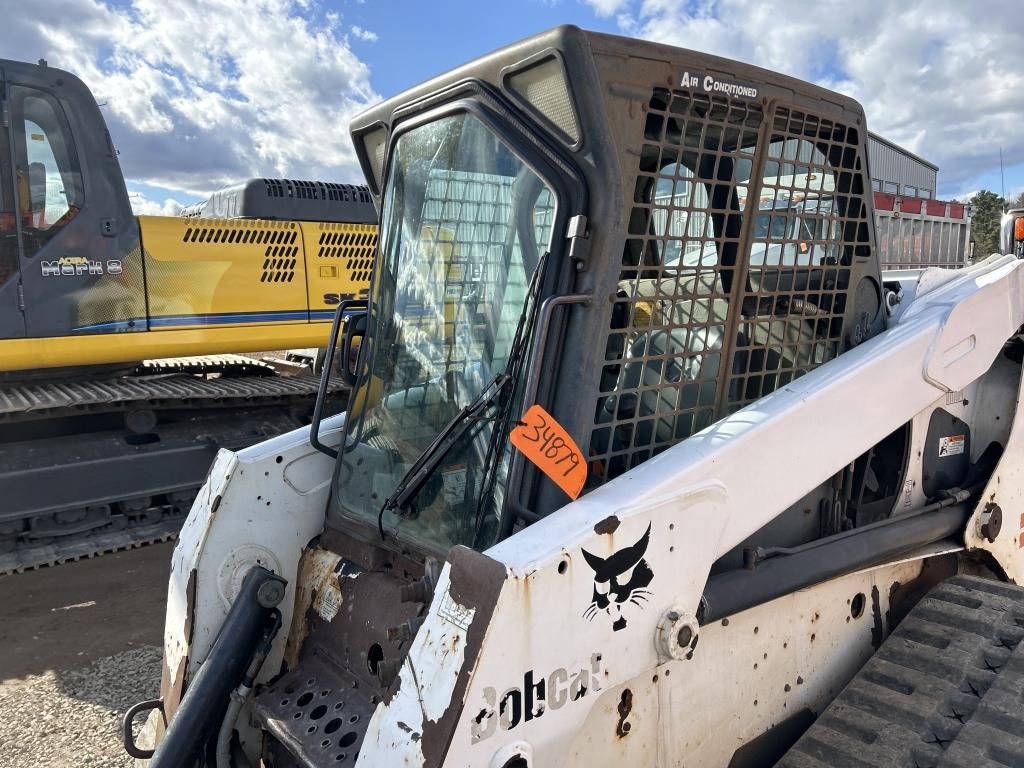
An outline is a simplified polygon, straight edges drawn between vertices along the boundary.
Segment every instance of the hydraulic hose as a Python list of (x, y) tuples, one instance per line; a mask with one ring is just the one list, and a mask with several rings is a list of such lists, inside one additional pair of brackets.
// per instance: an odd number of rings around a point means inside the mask
[(231, 739), (239, 713), (246, 702), (255, 685), (255, 681), (271, 649), (273, 639), (281, 625), (280, 612), (275, 609), (272, 624), (265, 632), (263, 638), (252, 659), (241, 683), (230, 695), (230, 701), (218, 735), (216, 749), (216, 768), (232, 768), (233, 762), (231, 755)]
[(284, 597), (286, 584), (282, 578), (259, 566), (254, 566), (247, 573), (209, 653), (188, 688), (150, 762), (150, 768), (190, 768), (199, 760), (228, 707), (230, 694), (239, 684), (250, 665), (269, 628), (280, 622), (280, 615), (276, 607)]

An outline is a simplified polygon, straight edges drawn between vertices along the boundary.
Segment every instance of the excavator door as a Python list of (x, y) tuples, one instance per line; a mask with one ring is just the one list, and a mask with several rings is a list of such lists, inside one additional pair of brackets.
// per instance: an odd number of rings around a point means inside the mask
[[(10, 143), (8, 102), (4, 99), (0, 104), (0, 178), (0, 338), (20, 338), (25, 336), (25, 320), (20, 304), (20, 257), (18, 217), (18, 208), (14, 194), (13, 156)], [(0, 69), (0, 99), (5, 91), (3, 73)]]

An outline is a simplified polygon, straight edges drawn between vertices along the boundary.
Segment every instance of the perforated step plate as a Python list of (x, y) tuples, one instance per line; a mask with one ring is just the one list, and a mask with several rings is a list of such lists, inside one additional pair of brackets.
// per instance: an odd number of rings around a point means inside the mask
[(376, 703), (361, 689), (356, 681), (339, 676), (335, 666), (313, 656), (260, 692), (253, 703), (256, 717), (285, 749), (275, 756), (274, 765), (333, 766), (345, 767), (354, 765)]
[(1024, 588), (973, 577), (957, 576), (941, 584), (915, 607), (859, 673), (779, 763), (776, 768), (1016, 768), (1024, 766)]

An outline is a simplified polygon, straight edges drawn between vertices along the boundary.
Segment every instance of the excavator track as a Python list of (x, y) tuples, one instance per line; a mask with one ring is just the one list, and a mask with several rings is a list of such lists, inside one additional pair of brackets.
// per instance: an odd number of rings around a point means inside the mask
[[(263, 362), (233, 354), (142, 363), (131, 374), (108, 378), (15, 382), (0, 386), (0, 497), (6, 501), (0, 512), (0, 576), (172, 539), (177, 535), (216, 452), (223, 447), (234, 451), (307, 424), (320, 382), (313, 376), (281, 376)], [(327, 385), (331, 412), (344, 408), (346, 387), (341, 379), (331, 379)]]
[[(83, 536), (71, 537), (58, 537), (42, 542), (19, 543), (12, 551), (0, 555), (0, 576), (9, 575), (48, 566), (54, 566), (111, 553), (172, 540), (176, 538), (190, 507), (179, 504), (165, 503), (148, 507), (145, 515), (130, 516), (124, 515), (117, 518), (109, 525)], [(190, 493), (188, 499), (189, 506), (196, 493)]]
[[(258, 375), (238, 375), (238, 367), (233, 364), (223, 365), (212, 358), (207, 364), (185, 363), (175, 368), (163, 366), (145, 370), (144, 375), (102, 380), (31, 382), (9, 385), (0, 389), (0, 421), (32, 420), (95, 411), (123, 410), (144, 407), (204, 407), (271, 399), (283, 402), (296, 397), (315, 396), (320, 380), (310, 377), (280, 377), (262, 372)], [(339, 378), (331, 382), (329, 393), (335, 393), (345, 387)], [(217, 374), (216, 378), (202, 378), (196, 374)]]
[(1024, 588), (977, 577), (956, 576), (936, 587), (914, 608), (858, 674), (778, 764), (776, 768), (1002, 768), (1024, 765)]

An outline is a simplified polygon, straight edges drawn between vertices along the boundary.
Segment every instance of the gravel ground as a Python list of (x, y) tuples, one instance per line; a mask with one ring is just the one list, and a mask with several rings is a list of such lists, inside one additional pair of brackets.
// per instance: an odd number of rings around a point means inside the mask
[(161, 648), (157, 646), (144, 646), (99, 659), (83, 667), (69, 671), (44, 673), (0, 682), (0, 765), (4, 768), (31, 768), (55, 766), (132, 766), (135, 762), (125, 754), (121, 745), (120, 722), (123, 712), (133, 703), (158, 696), (160, 673)]

